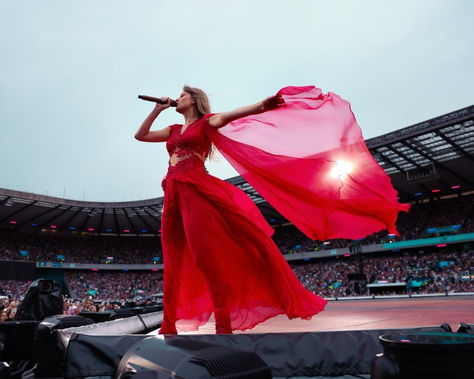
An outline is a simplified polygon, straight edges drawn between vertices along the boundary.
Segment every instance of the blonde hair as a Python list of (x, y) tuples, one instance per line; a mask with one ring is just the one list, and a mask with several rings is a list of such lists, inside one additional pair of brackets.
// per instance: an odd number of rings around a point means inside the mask
[(187, 86), (189, 85), (184, 85), (183, 87), (183, 91), (189, 93), (195, 103), (196, 108), (200, 114), (200, 118), (207, 114), (211, 113), (211, 109), (209, 100), (207, 94), (202, 90), (198, 88)]
[[(189, 93), (192, 99), (195, 103), (196, 108), (200, 114), (200, 118), (207, 114), (211, 113), (211, 108), (208, 96), (204, 91), (198, 88), (187, 86), (189, 85), (183, 85), (183, 91)], [(207, 157), (211, 161), (215, 156), (215, 148), (214, 144), (211, 144), (211, 148)]]

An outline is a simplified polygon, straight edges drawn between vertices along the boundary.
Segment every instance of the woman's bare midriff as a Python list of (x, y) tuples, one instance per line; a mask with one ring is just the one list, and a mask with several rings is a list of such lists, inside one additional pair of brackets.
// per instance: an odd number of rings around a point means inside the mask
[(169, 165), (173, 167), (175, 166), (182, 161), (195, 156), (197, 157), (204, 162), (205, 161), (205, 157), (200, 154), (196, 152), (188, 154), (182, 155), (180, 155), (176, 152), (174, 152), (171, 156), (169, 161)]

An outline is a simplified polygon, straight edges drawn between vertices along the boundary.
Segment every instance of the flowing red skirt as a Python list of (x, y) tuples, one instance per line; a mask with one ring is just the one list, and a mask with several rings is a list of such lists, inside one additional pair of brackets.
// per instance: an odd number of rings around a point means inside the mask
[(164, 302), (167, 325), (172, 325), (175, 320), (178, 331), (195, 330), (209, 320), (211, 313), (229, 315), (232, 330), (244, 330), (249, 329), (271, 317), (284, 313), (290, 318), (308, 319), (322, 310), (327, 301), (306, 290), (298, 280), (270, 237), (273, 232), (253, 202), (238, 188), (208, 174), (197, 158), (195, 166), (167, 175), (165, 187), (165, 202), (162, 220), (162, 239), (164, 255)]

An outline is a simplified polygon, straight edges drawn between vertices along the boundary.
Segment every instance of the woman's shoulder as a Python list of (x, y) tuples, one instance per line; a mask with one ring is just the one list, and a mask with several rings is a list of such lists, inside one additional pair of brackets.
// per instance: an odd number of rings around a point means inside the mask
[(209, 114), (204, 114), (206, 115), (202, 116), (202, 119), (207, 120), (211, 117), (215, 115), (217, 113), (207, 113)]
[(214, 113), (208, 113), (201, 117), (200, 122), (203, 125), (207, 127), (209, 127), (209, 122), (208, 122), (210, 118), (214, 115), (216, 114)]

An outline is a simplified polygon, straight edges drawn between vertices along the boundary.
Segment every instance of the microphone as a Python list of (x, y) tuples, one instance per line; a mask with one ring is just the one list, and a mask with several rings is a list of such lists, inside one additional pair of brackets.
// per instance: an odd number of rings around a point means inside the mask
[[(138, 95), (138, 98), (143, 100), (157, 103), (162, 104), (166, 104), (167, 102), (166, 100), (159, 98), (149, 96), (145, 95)], [(171, 102), (170, 106), (172, 107), (176, 107), (177, 105), (177, 104), (176, 100), (172, 100), (171, 98)]]

